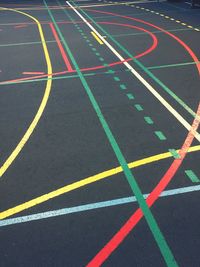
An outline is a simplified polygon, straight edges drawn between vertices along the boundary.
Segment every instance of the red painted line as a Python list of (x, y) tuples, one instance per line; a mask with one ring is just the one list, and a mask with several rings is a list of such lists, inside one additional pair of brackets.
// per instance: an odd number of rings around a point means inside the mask
[(115, 16), (123, 18), (130, 20), (136, 21), (141, 23), (152, 27), (170, 36), (174, 39), (181, 44), (190, 55), (196, 64), (199, 74), (200, 72), (200, 62), (197, 57), (194, 53), (190, 48), (190, 47), (183, 42), (183, 41), (173, 34), (169, 32), (164, 29), (157, 26), (151, 23), (140, 19), (134, 18), (127, 16), (121, 15), (114, 13), (102, 11), (96, 10), (85, 9), (91, 12), (99, 13), (104, 14)]
[(28, 75), (42, 75), (46, 73), (44, 72), (24, 72), (21, 74)]
[(27, 27), (27, 24), (20, 24), (22, 25), (17, 25), (13, 27), (15, 28), (19, 29), (17, 28), (23, 28)]
[(71, 71), (72, 73), (73, 69), (70, 63), (69, 59), (68, 59), (64, 49), (60, 41), (54, 26), (53, 23), (51, 23), (49, 24), (55, 39), (59, 48), (64, 61), (67, 68), (70, 73)]
[[(112, 238), (98, 253), (86, 266), (89, 267), (97, 267), (102, 265), (105, 261), (111, 254), (121, 243), (126, 237), (134, 228), (141, 219), (142, 219), (143, 215), (142, 211), (139, 207), (136, 211), (126, 222), (120, 229)], [(191, 129), (184, 142), (180, 151), (181, 159), (175, 159), (165, 174), (146, 200), (148, 207), (151, 207), (159, 197), (162, 192), (167, 186), (174, 176), (181, 165), (194, 138), (193, 131), (196, 131), (199, 125), (200, 121), (198, 119), (194, 119)], [(200, 114), (200, 104), (197, 111), (198, 117)]]
[[(152, 38), (153, 42), (151, 47), (145, 51), (135, 56), (134, 58), (139, 58), (153, 51), (156, 47), (158, 43), (157, 39), (155, 35), (149, 31), (145, 29), (140, 27), (134, 26), (127, 24), (114, 23), (108, 22), (100, 22), (100, 24), (112, 24), (114, 25), (127, 27), (131, 28), (135, 28), (141, 31), (143, 31), (149, 34)], [(83, 72), (88, 71), (93, 71), (101, 69), (104, 69), (109, 67), (113, 67), (125, 63), (123, 62), (128, 62), (134, 59), (132, 58), (128, 58), (122, 61), (119, 61), (108, 64), (108, 66), (107, 67), (102, 65), (91, 67), (85, 68), (83, 68), (79, 69)], [(0, 84), (3, 84), (13, 82), (17, 82), (35, 79), (44, 78), (49, 76), (46, 74), (42, 75), (25, 78), (21, 78), (0, 82)], [(72, 72), (76, 72), (75, 70), (71, 69), (71, 71), (65, 71), (52, 73), (52, 76), (56, 76), (61, 75)], [(62, 50), (65, 54), (65, 52), (62, 46)], [(58, 37), (58, 35), (57, 37), (60, 43), (60, 41)], [(49, 23), (47, 24), (51, 24), (53, 23)]]
[[(164, 175), (156, 186), (150, 194), (146, 201), (148, 206), (151, 207), (155, 202), (164, 189), (165, 189), (174, 176), (181, 165), (186, 155), (188, 150), (192, 143), (194, 139), (194, 132), (198, 129), (200, 122), (196, 116), (192, 124), (191, 129), (186, 138), (179, 153), (180, 153), (180, 159), (175, 159)], [(142, 210), (139, 208), (126, 222), (120, 229), (112, 238), (96, 255), (87, 265), (87, 267), (97, 267), (102, 265), (105, 261), (111, 254), (121, 243), (126, 237), (134, 228), (141, 219), (142, 219), (143, 215)], [(130, 18), (126, 16), (118, 16), (141, 22), (163, 31), (164, 32), (172, 37), (177, 41), (185, 48), (192, 58), (193, 58), (194, 62), (199, 62), (196, 56), (192, 50), (181, 40), (177, 37), (170, 33), (169, 33), (162, 29), (150, 23), (137, 19)], [(196, 65), (199, 75), (200, 73), (200, 64), (198, 63)], [(196, 113), (200, 117), (200, 103)], [(98, 11), (96, 12), (101, 13), (108, 14), (112, 14), (114, 13)]]
[(137, 30), (145, 32), (150, 35), (153, 41), (153, 43), (150, 48), (143, 52), (135, 56), (134, 57), (138, 59), (139, 58), (144, 56), (151, 52), (157, 47), (158, 43), (157, 37), (151, 32), (143, 28), (137, 26), (129, 25), (131, 24), (126, 24), (110, 22), (101, 22), (98, 24), (114, 25), (121, 26), (129, 28), (137, 29)]

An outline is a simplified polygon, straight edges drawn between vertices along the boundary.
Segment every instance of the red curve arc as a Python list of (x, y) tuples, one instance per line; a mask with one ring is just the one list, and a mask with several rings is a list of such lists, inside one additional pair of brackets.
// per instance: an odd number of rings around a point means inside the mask
[[(161, 193), (166, 187), (172, 179), (177, 171), (181, 165), (186, 155), (188, 150), (192, 143), (194, 139), (194, 132), (198, 129), (200, 122), (198, 118), (196, 117), (191, 125), (191, 129), (186, 138), (179, 153), (181, 157), (180, 159), (175, 159), (170, 166), (167, 171), (153, 190), (148, 197), (146, 201), (148, 206), (151, 207), (155, 202), (158, 198)], [(139, 207), (136, 211), (126, 222), (120, 229), (112, 238), (97, 254), (87, 265), (87, 267), (96, 267), (102, 265), (103, 263), (120, 244), (133, 229), (142, 218), (143, 216), (142, 210)], [(100, 13), (108, 14), (126, 18), (127, 19), (135, 20), (144, 24), (146, 24), (162, 31), (170, 36), (180, 43), (186, 50), (190, 55), (195, 62), (199, 61), (195, 54), (184, 42), (177, 37), (161, 28), (157, 26), (139, 19), (136, 19), (108, 12), (98, 11), (97, 12)], [(195, 63), (199, 74), (200, 76), (200, 63)], [(196, 113), (199, 117), (200, 113), (200, 103)], [(91, 11), (96, 12), (96, 9)]]
[[(134, 26), (127, 24), (118, 23), (104, 22), (99, 23), (102, 24), (111, 24), (119, 26), (132, 28), (137, 29), (141, 31), (145, 32), (150, 35), (153, 41), (152, 45), (145, 51), (135, 56), (134, 58), (140, 58), (146, 55), (151, 52), (157, 47), (158, 41), (155, 35), (149, 31), (140, 27)], [(97, 66), (93, 67), (84, 68), (80, 69), (83, 72), (88, 71), (92, 71), (102, 69), (104, 69), (108, 67), (112, 67), (118, 65), (125, 63), (123, 62), (128, 62), (134, 59), (132, 58), (128, 58), (122, 61), (119, 61), (108, 64), (108, 66), (107, 67), (102, 65)], [(12, 83), (16, 82), (25, 81), (36, 79), (44, 78), (48, 77), (48, 74), (42, 74), (44, 75), (40, 75), (23, 78), (14, 79), (0, 82), (0, 84)], [(70, 64), (67, 59), (67, 57), (65, 57), (65, 64), (67, 65), (68, 69), (68, 71), (56, 72), (51, 74), (51, 75), (56, 76), (65, 74), (70, 73), (76, 73), (76, 70), (72, 69)], [(52, 30), (52, 23), (49, 23), (49, 24)], [(63, 52), (64, 53), (63, 49), (60, 46), (60, 48)], [(55, 31), (54, 28), (53, 31)]]

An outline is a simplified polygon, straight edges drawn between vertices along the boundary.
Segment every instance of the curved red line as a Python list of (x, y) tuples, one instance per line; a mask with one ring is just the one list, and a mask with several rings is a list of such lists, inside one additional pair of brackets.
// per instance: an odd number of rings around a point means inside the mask
[[(139, 207), (136, 211), (126, 222), (120, 229), (112, 238), (96, 255), (86, 266), (89, 267), (97, 267), (102, 265), (103, 263), (120, 244), (133, 229), (142, 218), (143, 216), (142, 210)], [(179, 153), (181, 157), (180, 159), (175, 159), (165, 174), (146, 200), (148, 207), (152, 206), (158, 198), (161, 193), (166, 187), (172, 179), (182, 163), (192, 142), (194, 138), (193, 131), (196, 131), (200, 123), (197, 117), (193, 122), (191, 129)], [(197, 111), (198, 117), (200, 114), (200, 104)]]
[(181, 44), (190, 55), (193, 59), (196, 64), (199, 73), (200, 75), (200, 62), (197, 57), (194, 53), (190, 48), (190, 47), (186, 45), (183, 41), (173, 34), (169, 32), (164, 29), (157, 26), (151, 23), (140, 19), (134, 18), (128, 16), (120, 15), (115, 13), (102, 11), (91, 9), (93, 10), (87, 9), (85, 9), (91, 12), (105, 14), (119, 17), (124, 18), (130, 20), (136, 21), (152, 27), (170, 36), (174, 39)]
[[(172, 179), (177, 171), (181, 165), (194, 138), (194, 132), (198, 129), (200, 122), (197, 116), (192, 123), (191, 129), (186, 138), (179, 153), (181, 157), (180, 159), (175, 159), (170, 166), (160, 181), (150, 194), (146, 200), (148, 207), (152, 206), (158, 198), (161, 193), (166, 187)], [(87, 265), (87, 267), (96, 267), (102, 265), (103, 263), (110, 255), (120, 244), (126, 237), (134, 228), (143, 216), (142, 210), (139, 207), (134, 213), (126, 222), (120, 229), (112, 238), (96, 255)], [(195, 63), (199, 61), (193, 51), (181, 40), (177, 37), (170, 33), (150, 23), (137, 19), (130, 18), (130, 19), (138, 21), (151, 26), (160, 30), (164, 32), (172, 37), (182, 45), (191, 56)], [(111, 14), (115, 15), (129, 19), (129, 17), (116, 14), (108, 12), (104, 12), (98, 11), (98, 13)], [(200, 63), (197, 63), (196, 65), (199, 75), (200, 73)], [(199, 105), (196, 114), (198, 117), (200, 114), (200, 103)]]
[[(99, 66), (84, 68), (80, 69), (82, 72), (87, 71), (91, 71), (108, 68), (109, 67), (111, 67), (122, 64), (125, 62), (129, 62), (129, 61), (133, 60), (133, 58), (139, 58), (153, 51), (156, 47), (158, 43), (158, 41), (155, 35), (149, 31), (140, 27), (134, 26), (127, 24), (116, 23), (108, 22), (100, 22), (100, 24), (110, 24), (127, 27), (131, 28), (135, 28), (141, 31), (143, 31), (149, 34), (151, 37), (153, 41), (153, 42), (150, 48), (149, 48), (145, 51), (139, 54), (132, 58), (129, 58), (122, 60), (124, 61), (119, 61), (108, 64), (108, 66), (99, 65)], [(68, 67), (68, 71), (56, 72), (51, 74), (51, 76), (56, 76), (65, 74), (70, 73), (75, 73), (76, 71), (77, 70), (73, 70), (68, 59), (66, 57), (65, 53), (61, 47), (58, 48), (60, 48), (62, 52), (61, 53), (62, 55), (65, 59), (66, 66)], [(3, 84), (17, 82), (30, 80), (44, 78), (50, 76), (47, 74), (42, 74), (44, 75), (40, 75), (23, 78), (14, 79), (0, 82), (0, 84)], [(51, 27), (53, 31), (55, 31), (54, 27), (53, 29), (52, 27), (52, 23), (50, 23), (50, 27)], [(57, 33), (55, 32), (54, 32), (54, 34)]]

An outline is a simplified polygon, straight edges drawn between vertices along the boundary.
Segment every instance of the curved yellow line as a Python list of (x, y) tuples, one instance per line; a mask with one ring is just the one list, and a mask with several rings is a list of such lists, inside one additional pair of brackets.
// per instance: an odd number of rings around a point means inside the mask
[[(111, 169), (92, 176), (88, 177), (84, 179), (65, 186), (49, 193), (43, 195), (21, 204), (7, 210), (0, 212), (0, 219), (4, 219), (10, 216), (37, 205), (56, 197), (68, 192), (72, 191), (87, 185), (104, 179), (122, 172), (123, 171), (121, 167), (117, 167), (112, 169)], [(167, 153), (163, 153), (148, 157), (147, 157), (143, 159), (132, 162), (128, 164), (129, 168), (134, 168), (154, 162), (168, 158), (173, 157), (171, 153), (169, 152), (165, 152)], [(199, 151), (200, 149), (200, 145), (198, 145), (189, 148), (188, 152), (192, 152)], [(179, 150), (176, 151), (179, 152)]]
[(10, 155), (3, 164), (0, 168), (0, 177), (3, 177), (2, 176), (13, 162), (21, 151), (33, 132), (37, 125), (43, 113), (47, 103), (50, 94), (52, 82), (52, 67), (50, 58), (46, 43), (41, 25), (39, 21), (37, 19), (30, 15), (20, 11), (18, 11), (14, 9), (5, 8), (1, 8), (0, 10), (6, 10), (16, 12), (26, 16), (30, 18), (34, 21), (35, 21), (38, 27), (39, 32), (42, 43), (43, 48), (46, 61), (47, 65), (47, 71), (49, 79), (47, 81), (45, 91), (41, 102), (38, 110), (33, 120), (21, 140), (17, 145)]

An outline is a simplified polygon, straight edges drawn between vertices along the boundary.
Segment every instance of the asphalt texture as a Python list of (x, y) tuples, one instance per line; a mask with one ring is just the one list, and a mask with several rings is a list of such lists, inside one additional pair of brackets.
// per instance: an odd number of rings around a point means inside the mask
[(167, 266), (200, 267), (200, 226), (199, 202), (200, 192), (199, 135), (200, 111), (199, 103), (200, 95), (200, 8), (198, 4), (192, 9), (190, 3), (182, 1), (89, 1), (39, 0), (29, 1), (0, 0), (0, 186), (0, 266), (40, 267), (47, 266), (89, 267), (104, 266), (122, 267), (129, 266), (154, 267)]

